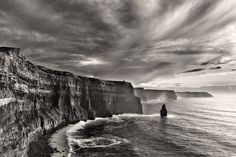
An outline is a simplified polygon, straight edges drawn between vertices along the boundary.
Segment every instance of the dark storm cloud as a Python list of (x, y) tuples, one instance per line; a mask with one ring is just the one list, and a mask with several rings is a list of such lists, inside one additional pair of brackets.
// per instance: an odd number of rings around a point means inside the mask
[(210, 54), (221, 54), (219, 55), (229, 54), (229, 51), (224, 51), (214, 50), (214, 51), (212, 50), (208, 51), (210, 50), (206, 50), (200, 48), (196, 49), (190, 49), (174, 50), (166, 52), (162, 52), (166, 54), (179, 55), (198, 55), (207, 54), (205, 53)]
[[(202, 68), (195, 68), (197, 69), (193, 69), (182, 72), (183, 73), (189, 73), (200, 72), (208, 69)], [(218, 70), (222, 68), (219, 66), (215, 67), (210, 67), (209, 70)]]
[(221, 67), (219, 66), (215, 67), (211, 67), (210, 70), (214, 70), (221, 69)]
[[(185, 73), (196, 72), (189, 70), (194, 66), (208, 69), (210, 65), (227, 64), (232, 60), (234, 46), (231, 35), (236, 32), (227, 27), (233, 24), (236, 18), (236, 13), (234, 10), (236, 2), (232, 0), (223, 1), (219, 0), (148, 0), (52, 0), (12, 0), (1, 2), (0, 8), (0, 44), (3, 46), (13, 46), (22, 48), (25, 55), (34, 62), (50, 67), (74, 72), (78, 74), (113, 79), (125, 79), (137, 83), (150, 81), (158, 77), (162, 77), (178, 74), (185, 70)], [(214, 42), (220, 38), (220, 42)], [(223, 59), (227, 57), (232, 59)]]
[(185, 71), (182, 73), (190, 73), (197, 72), (205, 70), (206, 69), (200, 68), (196, 68), (198, 69), (187, 70), (189, 71)]

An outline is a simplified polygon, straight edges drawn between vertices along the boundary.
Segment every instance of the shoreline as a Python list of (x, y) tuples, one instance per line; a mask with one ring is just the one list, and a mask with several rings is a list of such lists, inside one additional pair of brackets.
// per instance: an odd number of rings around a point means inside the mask
[(47, 129), (44, 135), (42, 135), (38, 136), (37, 140), (30, 142), (28, 146), (28, 150), (27, 153), (28, 157), (68, 157), (70, 150), (70, 148), (68, 144), (67, 133), (67, 131), (72, 131), (74, 126), (75, 128), (77, 125), (84, 125), (84, 123), (87, 123), (96, 121), (96, 119), (94, 120), (88, 120), (84, 121), (82, 120), (65, 124), (60, 125), (55, 128), (48, 130)]
[(56, 131), (48, 138), (48, 142), (49, 146), (53, 149), (53, 154), (52, 152), (51, 157), (67, 157), (69, 153), (70, 149), (68, 145), (67, 135), (66, 134), (68, 130), (71, 126), (69, 125), (67, 126), (66, 126)]
[(45, 131), (47, 132), (43, 135), (38, 136), (37, 140), (33, 141), (29, 143), (27, 152), (27, 156), (32, 157), (67, 157), (69, 153), (69, 147), (67, 144), (66, 132), (71, 126), (72, 125), (80, 122), (79, 120), (78, 122), (70, 123), (58, 126), (58, 127), (48, 130)]
[(139, 98), (134, 95), (134, 90), (133, 86), (130, 82), (114, 80), (105, 80), (77, 75), (69, 72), (50, 69), (46, 67), (40, 66), (28, 61), (26, 57), (21, 53), (19, 48), (5, 47), (0, 47), (0, 59), (2, 63), (0, 69), (0, 80), (1, 84), (0, 91), (0, 97), (2, 100), (0, 103), (0, 119), (1, 123), (0, 134), (0, 156), (13, 156), (20, 157), (24, 156), (33, 157), (46, 157), (54, 151), (49, 147), (47, 138), (61, 128), (70, 124), (76, 123), (82, 120), (92, 120), (98, 117), (109, 117), (116, 114), (129, 113), (136, 113), (143, 114), (142, 106)]

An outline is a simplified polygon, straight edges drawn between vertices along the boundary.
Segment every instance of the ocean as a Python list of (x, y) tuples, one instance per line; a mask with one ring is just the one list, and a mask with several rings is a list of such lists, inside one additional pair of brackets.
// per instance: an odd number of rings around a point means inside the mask
[(119, 157), (199, 157), (209, 156), (214, 157), (231, 157), (236, 156), (236, 97), (230, 96), (216, 96), (218, 97), (206, 98), (183, 98), (166, 104), (168, 112), (168, 118), (161, 118), (159, 115), (160, 109), (162, 104), (157, 102), (150, 102), (143, 104), (144, 115), (130, 114), (117, 115), (110, 118), (98, 118), (94, 121), (80, 122), (69, 129), (67, 134), (70, 151), (69, 157), (111, 157), (109, 156)]

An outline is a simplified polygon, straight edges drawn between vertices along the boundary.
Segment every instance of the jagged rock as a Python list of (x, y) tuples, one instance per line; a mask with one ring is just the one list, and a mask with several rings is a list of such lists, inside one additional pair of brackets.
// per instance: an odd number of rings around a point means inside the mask
[(162, 117), (166, 117), (167, 115), (167, 110), (165, 104), (163, 104), (161, 109), (160, 112), (160, 116)]
[(140, 103), (140, 99), (134, 96), (134, 90), (131, 83), (120, 81), (107, 81), (79, 76), (66, 72), (53, 70), (40, 66), (35, 65), (27, 60), (24, 56), (20, 54), (20, 49), (16, 48), (1, 47), (0, 50), (0, 156), (23, 156), (27, 156), (26, 151), (30, 152), (29, 147), (29, 143), (34, 144), (32, 141), (37, 141), (37, 137), (47, 131), (69, 123), (73, 123), (82, 120), (93, 119), (96, 117), (106, 117), (122, 113), (142, 113), (142, 107)]

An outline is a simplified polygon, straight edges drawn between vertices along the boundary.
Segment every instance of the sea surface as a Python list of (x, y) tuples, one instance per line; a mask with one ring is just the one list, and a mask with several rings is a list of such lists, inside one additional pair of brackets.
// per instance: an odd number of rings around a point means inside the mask
[(111, 118), (97, 118), (95, 121), (81, 122), (73, 126), (68, 132), (68, 141), (70, 148), (70, 157), (106, 157), (110, 156), (119, 157), (193, 157), (197, 156), (202, 157), (206, 156), (219, 157), (236, 157), (236, 97), (230, 96), (219, 96), (211, 98), (183, 98), (166, 104), (168, 111), (168, 118), (161, 118), (159, 115), (161, 104), (157, 102), (151, 102), (143, 104), (143, 107), (145, 115), (129, 114), (118, 115)]

